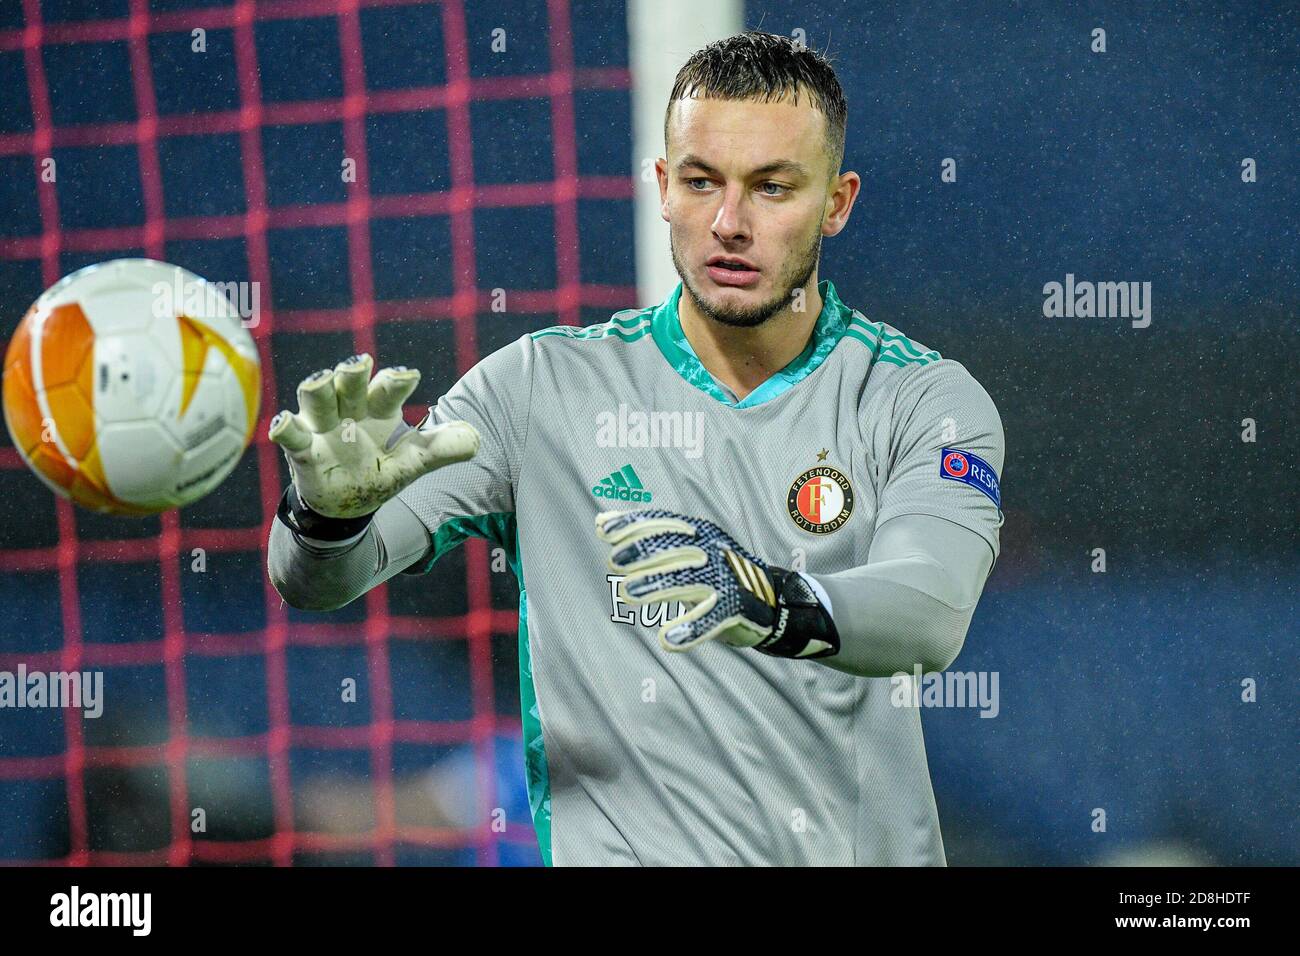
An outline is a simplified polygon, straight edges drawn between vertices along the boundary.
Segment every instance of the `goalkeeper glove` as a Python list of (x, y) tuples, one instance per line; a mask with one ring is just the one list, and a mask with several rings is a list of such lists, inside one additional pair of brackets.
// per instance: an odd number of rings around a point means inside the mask
[(271, 421), (268, 438), (283, 447), (293, 480), (281, 504), (281, 515), (288, 511), (290, 526), (310, 537), (339, 540), (364, 529), (370, 517), (385, 502), (421, 476), (443, 466), (472, 458), (479, 448), (479, 433), (466, 421), (431, 425), (428, 413), (418, 426), (409, 426), (402, 417), (403, 404), (420, 381), (420, 371), (399, 366), (381, 369), (371, 381), (373, 359), (364, 353), (312, 374), (298, 385), (299, 414), (282, 411)]
[(636, 605), (678, 600), (692, 605), (687, 612), (667, 622), (659, 630), (660, 643), (668, 651), (683, 651), (715, 638), (733, 646), (750, 647), (775, 657), (814, 658), (837, 654), (841, 642), (830, 614), (806, 578), (796, 572), (770, 566), (740, 546), (714, 523), (658, 509), (645, 509), (628, 512), (602, 512), (595, 517), (598, 537), (613, 546), (607, 565), (625, 576), (618, 587), (621, 600)]

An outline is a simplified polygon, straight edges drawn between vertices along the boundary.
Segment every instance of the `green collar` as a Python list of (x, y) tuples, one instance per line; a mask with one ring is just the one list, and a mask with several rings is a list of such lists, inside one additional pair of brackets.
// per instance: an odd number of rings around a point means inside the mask
[(678, 303), (684, 287), (680, 282), (670, 296), (653, 311), (651, 318), (651, 330), (654, 340), (667, 361), (685, 381), (731, 407), (740, 408), (752, 407), (779, 396), (818, 368), (843, 336), (852, 317), (852, 311), (841, 302), (830, 280), (822, 280), (817, 285), (824, 304), (806, 348), (790, 363), (773, 375), (739, 402), (722, 386), (717, 383), (699, 361), (684, 333), (680, 322)]

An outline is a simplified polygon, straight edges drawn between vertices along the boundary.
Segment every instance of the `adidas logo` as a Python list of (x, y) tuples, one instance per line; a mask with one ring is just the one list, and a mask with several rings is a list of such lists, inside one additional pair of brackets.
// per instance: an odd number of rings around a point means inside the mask
[(648, 503), (652, 500), (651, 492), (644, 490), (643, 484), (630, 463), (600, 480), (591, 490), (595, 497), (620, 501)]

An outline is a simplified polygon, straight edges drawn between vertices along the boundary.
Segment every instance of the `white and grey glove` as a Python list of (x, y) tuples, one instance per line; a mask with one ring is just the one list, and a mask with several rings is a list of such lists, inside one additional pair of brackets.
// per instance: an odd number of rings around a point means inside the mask
[(373, 358), (363, 353), (312, 374), (298, 385), (299, 414), (282, 411), (271, 420), (268, 437), (284, 449), (293, 480), (289, 493), (296, 492), (296, 501), (317, 515), (335, 519), (354, 519), (373, 514), (381, 505), (423, 475), (450, 464), (471, 459), (479, 448), (479, 432), (467, 422), (432, 423), (429, 414), (414, 428), (402, 419), (402, 406), (420, 381), (420, 371), (400, 366), (382, 368), (371, 381)]

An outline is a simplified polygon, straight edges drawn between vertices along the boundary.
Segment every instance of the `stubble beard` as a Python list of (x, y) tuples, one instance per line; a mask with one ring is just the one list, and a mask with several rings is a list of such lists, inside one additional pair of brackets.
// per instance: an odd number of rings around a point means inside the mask
[(691, 297), (697, 308), (707, 317), (724, 325), (740, 328), (751, 328), (759, 326), (790, 305), (795, 291), (804, 287), (817, 267), (822, 239), (820, 229), (814, 232), (810, 241), (795, 255), (788, 257), (776, 293), (770, 300), (748, 307), (723, 306), (710, 302), (696, 287), (688, 271), (681, 262), (670, 229), (670, 251), (673, 263), (683, 283), (685, 290)]

